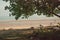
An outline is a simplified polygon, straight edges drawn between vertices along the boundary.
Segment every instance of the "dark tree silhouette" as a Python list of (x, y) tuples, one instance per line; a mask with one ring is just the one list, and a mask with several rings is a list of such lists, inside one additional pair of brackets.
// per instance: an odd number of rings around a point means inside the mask
[(25, 18), (29, 18), (27, 17), (31, 16), (35, 14), (40, 15), (42, 14), (47, 16), (48, 17), (54, 16), (54, 15), (60, 18), (60, 13), (59, 15), (60, 9), (60, 0), (4, 0), (2, 0), (8, 2), (9, 1), (10, 3), (10, 5), (5, 7), (5, 11), (7, 9), (12, 13), (9, 15), (15, 16), (16, 21), (19, 17)]

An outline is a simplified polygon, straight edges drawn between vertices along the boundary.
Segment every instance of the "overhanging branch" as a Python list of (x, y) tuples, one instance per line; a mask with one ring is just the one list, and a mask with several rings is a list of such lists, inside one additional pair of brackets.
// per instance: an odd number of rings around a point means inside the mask
[(60, 15), (56, 14), (57, 13), (51, 13), (58, 17), (60, 18)]

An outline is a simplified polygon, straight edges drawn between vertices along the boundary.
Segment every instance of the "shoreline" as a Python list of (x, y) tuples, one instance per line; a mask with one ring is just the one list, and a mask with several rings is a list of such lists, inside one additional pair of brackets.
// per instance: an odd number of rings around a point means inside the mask
[(30, 20), (35, 21), (37, 20), (38, 21), (50, 20), (60, 20), (60, 19), (20, 19), (16, 20), (0, 20), (1, 21), (32, 21)]

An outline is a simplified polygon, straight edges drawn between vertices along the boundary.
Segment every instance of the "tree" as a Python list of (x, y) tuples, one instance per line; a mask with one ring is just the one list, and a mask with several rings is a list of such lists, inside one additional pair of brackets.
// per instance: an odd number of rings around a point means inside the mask
[(9, 15), (15, 16), (16, 21), (19, 17), (24, 18), (29, 18), (27, 17), (31, 16), (35, 14), (40, 15), (42, 14), (47, 16), (48, 17), (54, 16), (54, 15), (60, 18), (60, 14), (59, 16), (60, 12), (60, 0), (4, 0), (2, 1), (10, 2), (10, 5), (5, 7), (5, 11), (7, 9), (12, 13)]

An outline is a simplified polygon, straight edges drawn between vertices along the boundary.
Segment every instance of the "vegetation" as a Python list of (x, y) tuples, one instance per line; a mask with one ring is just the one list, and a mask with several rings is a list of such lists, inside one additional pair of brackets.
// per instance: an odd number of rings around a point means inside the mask
[[(30, 29), (15, 29), (15, 30), (13, 29), (9, 30), (11, 29), (7, 30), (1, 30), (0, 33), (0, 39), (3, 40), (60, 40), (60, 29), (60, 25), (56, 26), (58, 25), (54, 26), (49, 26), (37, 28), (35, 30), (32, 26)], [(59, 29), (55, 29), (56, 27), (59, 28)], [(33, 29), (33, 30), (32, 31), (32, 29)]]
[(60, 0), (2, 0), (10, 3), (10, 5), (5, 7), (5, 11), (7, 9), (11, 12), (10, 16), (13, 15), (11, 16), (15, 16), (16, 21), (19, 17), (24, 18), (29, 18), (27, 17), (31, 16), (35, 14), (40, 15), (42, 14), (47, 16), (48, 17), (54, 16), (54, 15), (60, 18), (60, 14), (59, 16), (60, 12)]

